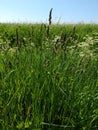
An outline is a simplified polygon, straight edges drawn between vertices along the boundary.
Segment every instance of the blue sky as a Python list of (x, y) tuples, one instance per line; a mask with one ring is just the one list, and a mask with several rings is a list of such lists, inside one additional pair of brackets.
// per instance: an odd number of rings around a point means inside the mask
[(0, 22), (36, 22), (48, 22), (49, 9), (53, 8), (53, 22), (57, 22), (59, 21), (63, 23), (76, 23), (81, 22), (90, 23), (98, 23), (98, 0), (0, 0)]

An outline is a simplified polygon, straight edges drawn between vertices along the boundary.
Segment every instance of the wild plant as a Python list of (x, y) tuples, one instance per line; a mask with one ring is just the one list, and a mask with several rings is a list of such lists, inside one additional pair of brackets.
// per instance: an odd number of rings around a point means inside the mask
[(53, 24), (52, 23), (52, 12), (53, 8), (52, 7), (49, 13), (49, 25)]
[[(14, 130), (26, 129), (30, 130), (34, 129), (38, 130), (45, 129), (55, 129), (60, 130), (67, 129), (76, 130), (74, 129), (87, 130), (98, 129), (98, 104), (97, 106), (98, 98), (98, 67), (97, 52), (95, 52), (97, 45), (97, 35), (91, 33), (92, 31), (97, 32), (96, 27), (98, 30), (97, 26), (93, 26), (91, 32), (88, 31), (87, 26), (83, 25), (75, 25), (76, 30), (72, 29), (73, 25), (54, 25), (48, 26), (43, 24), (31, 25), (15, 25), (17, 24), (4, 26), (0, 24), (0, 34), (1, 36), (5, 26), (9, 39), (14, 34), (16, 41), (18, 47), (14, 46), (9, 46), (9, 40), (6, 35), (6, 44), (5, 49), (0, 48), (0, 130)], [(26, 38), (25, 42), (26, 46), (22, 45), (20, 49), (18, 49), (20, 44), (24, 41), (19, 40), (21, 37)], [(3, 40), (0, 36), (0, 45), (3, 44)], [(49, 31), (46, 38), (47, 27), (49, 27)], [(86, 29), (89, 34), (87, 37), (85, 31)], [(89, 38), (89, 35), (94, 38)], [(79, 36), (78, 41), (76, 38)], [(31, 42), (35, 44), (33, 46)], [(9, 47), (6, 49), (7, 45)], [(75, 35), (78, 33), (78, 36)], [(32, 39), (30, 42), (30, 38)]]

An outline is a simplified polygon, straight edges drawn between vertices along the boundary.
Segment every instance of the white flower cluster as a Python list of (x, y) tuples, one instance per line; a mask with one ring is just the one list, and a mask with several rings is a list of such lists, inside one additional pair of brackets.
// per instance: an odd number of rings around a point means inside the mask
[(97, 48), (98, 50), (97, 45), (98, 47), (98, 33), (93, 33), (93, 35), (91, 36), (87, 35), (82, 39), (85, 41), (78, 43), (78, 47), (81, 51), (80, 52), (80, 56), (86, 55), (90, 55), (91, 57), (95, 57), (95, 53), (94, 53)]

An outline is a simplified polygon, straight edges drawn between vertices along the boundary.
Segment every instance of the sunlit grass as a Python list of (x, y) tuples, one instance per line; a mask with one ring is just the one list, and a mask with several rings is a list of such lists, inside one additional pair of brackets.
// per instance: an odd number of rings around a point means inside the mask
[(98, 35), (97, 28), (98, 30), (98, 25), (75, 25), (76, 28), (73, 34), (74, 26), (72, 25), (53, 25), (49, 26), (49, 33), (48, 30), (48, 25), (40, 24), (42, 25), (33, 25), (17, 24), (19, 25), (11, 24), (0, 24), (0, 130), (22, 130), (26, 129), (31, 130), (41, 130), (56, 129), (87, 130), (97, 129), (98, 125), (98, 80), (98, 41)]

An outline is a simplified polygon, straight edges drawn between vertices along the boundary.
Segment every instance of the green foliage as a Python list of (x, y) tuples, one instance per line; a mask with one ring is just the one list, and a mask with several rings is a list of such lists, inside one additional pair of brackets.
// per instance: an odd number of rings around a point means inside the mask
[(98, 124), (98, 73), (98, 57), (97, 53), (98, 47), (98, 25), (60, 25), (34, 24), (36, 25), (28, 24), (0, 24), (0, 130), (25, 130), (23, 129), (32, 130), (46, 130), (50, 129), (67, 130), (71, 129), (72, 130), (93, 130), (91, 129), (97, 130)]

